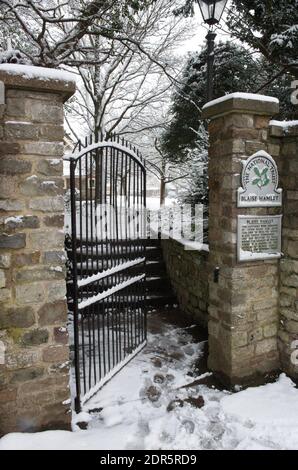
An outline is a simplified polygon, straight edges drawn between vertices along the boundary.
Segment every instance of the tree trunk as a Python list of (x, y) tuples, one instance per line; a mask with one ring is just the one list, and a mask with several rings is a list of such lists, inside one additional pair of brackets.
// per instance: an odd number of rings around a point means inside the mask
[(166, 192), (166, 184), (165, 180), (166, 170), (166, 163), (164, 159), (165, 158), (162, 158), (161, 167), (161, 172), (162, 174), (160, 182), (160, 206), (164, 206), (165, 202)]
[(96, 204), (100, 204), (104, 201), (102, 201), (103, 191), (103, 184), (102, 186), (103, 179), (103, 175), (102, 156), (102, 152), (101, 150), (99, 151), (98, 149), (98, 154), (95, 160), (95, 198)]
[(164, 206), (165, 202), (166, 190), (166, 185), (164, 177), (162, 177), (160, 183), (160, 206)]

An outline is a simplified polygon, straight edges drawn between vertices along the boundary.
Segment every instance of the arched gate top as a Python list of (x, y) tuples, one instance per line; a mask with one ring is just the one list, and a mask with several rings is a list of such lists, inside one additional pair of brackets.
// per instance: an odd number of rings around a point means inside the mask
[(95, 143), (83, 148), (81, 151), (70, 154), (64, 157), (65, 160), (71, 161), (77, 161), (83, 156), (91, 152), (100, 148), (107, 148), (105, 147), (113, 148), (127, 154), (142, 167), (143, 170), (145, 170), (145, 166), (138, 154), (131, 149), (117, 142), (111, 141), (103, 141), (101, 142)]

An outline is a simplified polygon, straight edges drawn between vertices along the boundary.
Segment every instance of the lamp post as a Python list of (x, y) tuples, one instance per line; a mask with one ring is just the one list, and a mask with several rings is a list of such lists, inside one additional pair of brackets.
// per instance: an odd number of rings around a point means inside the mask
[(207, 43), (207, 98), (210, 102), (213, 98), (213, 82), (214, 60), (214, 49), (216, 34), (213, 30), (213, 26), (217, 25), (220, 21), (228, 0), (196, 0), (199, 5), (204, 22), (209, 25), (209, 29), (208, 33), (206, 37)]

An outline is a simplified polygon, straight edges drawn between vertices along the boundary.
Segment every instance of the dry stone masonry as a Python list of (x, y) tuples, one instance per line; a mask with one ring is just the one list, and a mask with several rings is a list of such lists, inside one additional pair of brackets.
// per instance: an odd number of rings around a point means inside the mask
[(70, 75), (66, 77), (59, 72), (34, 67), (2, 65), (0, 69), (1, 96), (0, 155), (0, 339), (5, 349), (4, 359), (0, 363), (0, 435), (12, 431), (30, 431), (55, 428), (66, 429), (70, 427), (69, 400), (69, 352), (66, 326), (67, 314), (65, 296), (65, 261), (63, 223), (64, 219), (63, 148), (64, 131), (63, 124), (63, 103), (75, 92), (75, 84)]

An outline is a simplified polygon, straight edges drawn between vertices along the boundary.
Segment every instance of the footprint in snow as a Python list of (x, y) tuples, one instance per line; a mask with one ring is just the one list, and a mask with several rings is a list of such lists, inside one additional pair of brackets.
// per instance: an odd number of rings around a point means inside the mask
[(189, 434), (193, 434), (195, 429), (195, 425), (193, 421), (186, 419), (182, 421), (181, 424)]
[(189, 345), (185, 347), (184, 346), (183, 350), (186, 355), (190, 356), (194, 355), (194, 348), (191, 346)]

